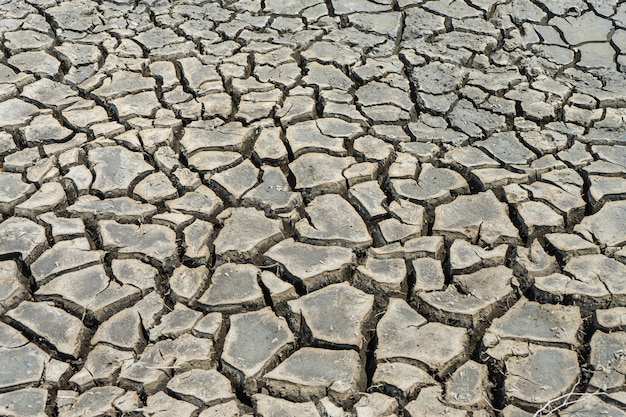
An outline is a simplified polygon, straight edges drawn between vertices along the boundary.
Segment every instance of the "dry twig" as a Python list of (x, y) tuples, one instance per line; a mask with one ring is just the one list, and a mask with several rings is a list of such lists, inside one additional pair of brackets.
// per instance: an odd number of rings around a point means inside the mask
[(534, 413), (533, 417), (539, 417), (554, 416), (555, 413), (569, 406), (581, 401), (588, 396), (595, 396), (604, 395), (604, 393), (599, 391), (588, 393), (580, 393), (574, 392), (580, 381), (577, 381), (569, 392), (565, 394), (550, 400)]

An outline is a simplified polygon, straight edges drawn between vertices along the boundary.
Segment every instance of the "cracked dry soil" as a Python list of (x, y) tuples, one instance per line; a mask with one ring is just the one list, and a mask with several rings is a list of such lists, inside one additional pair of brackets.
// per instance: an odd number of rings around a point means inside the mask
[(0, 416), (282, 417), (555, 416), (626, 416), (626, 2), (619, 0), (0, 0)]

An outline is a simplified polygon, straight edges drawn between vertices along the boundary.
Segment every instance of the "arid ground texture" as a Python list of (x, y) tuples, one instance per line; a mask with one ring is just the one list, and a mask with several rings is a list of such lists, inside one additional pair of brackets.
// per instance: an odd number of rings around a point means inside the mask
[(35, 417), (432, 417), (626, 416), (626, 0), (0, 0), (0, 416)]

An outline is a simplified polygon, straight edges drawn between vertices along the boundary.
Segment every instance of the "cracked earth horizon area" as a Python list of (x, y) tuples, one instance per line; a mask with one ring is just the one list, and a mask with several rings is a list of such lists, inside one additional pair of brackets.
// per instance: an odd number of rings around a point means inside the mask
[(0, 0), (0, 416), (35, 417), (143, 416), (150, 417), (451, 417), (626, 416), (626, 0)]

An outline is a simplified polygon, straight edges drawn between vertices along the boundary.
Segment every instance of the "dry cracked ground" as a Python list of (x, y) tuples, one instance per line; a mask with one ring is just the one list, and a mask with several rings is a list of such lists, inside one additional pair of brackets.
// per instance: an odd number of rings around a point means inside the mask
[(348, 417), (423, 416), (626, 416), (626, 3), (622, 0), (220, 0), (77, 0), (0, 0), (0, 416)]

